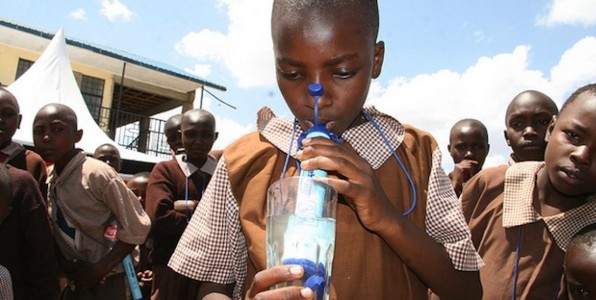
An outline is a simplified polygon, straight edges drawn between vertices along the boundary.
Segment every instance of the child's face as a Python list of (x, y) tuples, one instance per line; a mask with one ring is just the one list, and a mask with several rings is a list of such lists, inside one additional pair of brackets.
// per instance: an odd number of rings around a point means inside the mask
[(132, 179), (127, 182), (127, 186), (138, 198), (139, 196), (141, 200), (144, 200), (146, 195), (146, 190), (148, 182), (147, 178), (137, 177)]
[(165, 128), (165, 134), (167, 141), (168, 145), (169, 145), (171, 150), (177, 151), (178, 149), (183, 148), (181, 137), (180, 128), (180, 123), (178, 122), (176, 123), (166, 123)]
[(449, 151), (455, 164), (456, 164), (464, 160), (472, 160), (478, 162), (477, 169), (481, 169), (488, 153), (489, 147), (486, 142), (486, 138), (480, 128), (473, 126), (463, 126), (456, 129), (450, 137)]
[(384, 46), (382, 42), (375, 44), (373, 33), (364, 26), (360, 16), (357, 12), (350, 11), (330, 17), (317, 15), (311, 18), (306, 15), (296, 18), (284, 18), (274, 21), (273, 41), (277, 80), (281, 92), (291, 111), (305, 130), (314, 124), (314, 100), (307, 90), (309, 83), (322, 83), (325, 93), (319, 98), (319, 122), (327, 124), (327, 128), (339, 136), (357, 120), (367, 96), (371, 79), (379, 76), (384, 54)]
[(36, 114), (33, 124), (33, 138), (36, 151), (46, 162), (59, 162), (67, 154), (74, 149), (75, 144), (82, 138), (82, 130), (76, 130), (74, 126), (75, 118), (64, 111), (52, 106), (43, 108)]
[(20, 126), (21, 117), (16, 99), (12, 95), (5, 91), (0, 90), (0, 148), (7, 146), (12, 140), (12, 138), (16, 130)]
[(565, 274), (567, 282), (569, 300), (586, 299), (596, 299), (596, 251), (591, 251), (584, 245), (575, 245), (567, 250), (565, 261)]
[(552, 110), (547, 101), (547, 100), (538, 95), (530, 93), (526, 93), (519, 96), (512, 105), (508, 111), (506, 118), (506, 129), (504, 133), (507, 144), (511, 147), (514, 153), (520, 161), (542, 161), (544, 158), (544, 151), (546, 146), (545, 137), (546, 132), (553, 115)]
[(112, 147), (107, 146), (103, 146), (95, 152), (94, 157), (99, 160), (103, 161), (109, 165), (115, 170), (120, 173), (121, 167), (121, 158), (117, 150)]
[(215, 124), (208, 118), (202, 116), (198, 116), (195, 118), (183, 118), (181, 124), (182, 143), (186, 154), (189, 160), (192, 161), (202, 160), (206, 158), (211, 150), (214, 143), (217, 137), (217, 133), (215, 131)]
[(596, 192), (596, 136), (596, 96), (584, 91), (574, 102), (569, 103), (554, 123), (549, 126), (548, 141), (545, 153), (545, 167), (550, 184), (560, 193), (567, 196), (582, 196)]

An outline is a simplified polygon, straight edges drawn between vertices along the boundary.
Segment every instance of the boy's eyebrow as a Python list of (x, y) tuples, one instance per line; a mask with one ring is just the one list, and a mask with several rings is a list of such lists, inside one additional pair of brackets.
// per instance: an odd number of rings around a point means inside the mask
[[(330, 66), (336, 65), (336, 64), (351, 60), (352, 60), (358, 56), (357, 52), (352, 54), (348, 54), (339, 56), (332, 59), (326, 62), (325, 61), (325, 65)], [(279, 57), (275, 59), (277, 62), (282, 63), (298, 66), (302, 65), (304, 64), (300, 62), (290, 58), (284, 57)]]
[(336, 65), (336, 64), (351, 60), (355, 59), (358, 55), (357, 53), (353, 53), (351, 54), (341, 55), (341, 56), (334, 58), (324, 64), (328, 65)]
[(582, 123), (575, 119), (571, 119), (573, 120), (569, 120), (568, 124), (566, 127), (571, 129), (580, 133), (584, 133), (588, 131), (586, 126)]

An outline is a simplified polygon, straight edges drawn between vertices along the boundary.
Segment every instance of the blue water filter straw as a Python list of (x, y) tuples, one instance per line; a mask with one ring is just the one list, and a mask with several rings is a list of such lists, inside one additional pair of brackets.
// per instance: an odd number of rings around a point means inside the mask
[[(327, 177), (327, 171), (316, 169), (318, 170), (302, 170), (300, 174), (300, 178), (309, 178), (309, 180), (299, 180), (299, 192), (297, 196), (295, 214), (297, 215), (311, 217), (322, 217), (323, 213), (325, 196), (326, 191), (324, 187), (319, 185), (314, 185), (310, 178), (315, 177)], [(325, 126), (325, 124), (320, 124), (318, 118), (318, 104), (320, 96), (322, 96), (324, 91), (322, 85), (318, 83), (314, 83), (308, 85), (308, 91), (314, 99), (314, 126), (307, 131), (305, 138), (312, 138), (321, 137), (330, 139), (330, 132)]]
[[(300, 174), (298, 191), (296, 197), (296, 205), (294, 215), (289, 218), (287, 231), (284, 238), (286, 246), (291, 245), (284, 248), (284, 264), (292, 264), (301, 265), (304, 269), (304, 286), (312, 289), (316, 295), (315, 300), (323, 299), (324, 290), (327, 284), (325, 280), (326, 272), (324, 265), (319, 261), (320, 257), (319, 248), (317, 245), (317, 240), (321, 233), (319, 227), (313, 224), (314, 220), (323, 216), (326, 194), (328, 192), (325, 187), (313, 181), (313, 177), (327, 177), (327, 172), (323, 170), (302, 170)], [(314, 126), (305, 132), (305, 138), (312, 138), (321, 137), (330, 139), (331, 134), (324, 124), (320, 124), (318, 118), (318, 103), (319, 97), (323, 95), (323, 88), (321, 84), (316, 83), (308, 85), (308, 91), (314, 99)]]

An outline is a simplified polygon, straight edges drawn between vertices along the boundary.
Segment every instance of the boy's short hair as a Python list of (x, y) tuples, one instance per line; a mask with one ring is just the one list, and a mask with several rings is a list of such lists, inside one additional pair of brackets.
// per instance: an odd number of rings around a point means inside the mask
[(76, 112), (70, 107), (64, 104), (58, 103), (51, 103), (44, 105), (37, 113), (35, 119), (40, 112), (45, 111), (50, 107), (54, 107), (57, 111), (57, 113), (61, 113), (62, 112), (66, 113), (65, 115), (66, 119), (62, 120), (68, 124), (72, 125), (74, 131), (78, 131), (78, 118)]
[(194, 119), (192, 118), (197, 115), (201, 118), (206, 118), (207, 120), (208, 121), (214, 125), (214, 129), (215, 129), (216, 121), (215, 117), (212, 113), (207, 110), (198, 108), (197, 108), (186, 111), (181, 116), (180, 122), (182, 126), (182, 120)]
[(560, 113), (571, 103), (575, 101), (577, 99), (579, 95), (585, 92), (588, 92), (594, 95), (596, 95), (596, 83), (592, 83), (581, 87), (571, 94), (567, 100), (564, 103), (560, 110)]
[(369, 28), (374, 34), (375, 42), (377, 38), (379, 29), (379, 13), (377, 0), (274, 0), (272, 16), (272, 25), (275, 18), (286, 18), (289, 16), (298, 16), (302, 14), (306, 11), (316, 11), (323, 13), (345, 8), (358, 10), (362, 12), (363, 18), (367, 24), (363, 27)]
[(20, 107), (18, 101), (16, 97), (12, 92), (5, 88), (0, 85), (0, 93), (5, 93), (14, 101), (17, 111), (17, 113), (20, 113)]
[(484, 141), (488, 143), (488, 137), (489, 137), (487, 129), (485, 125), (480, 121), (476, 119), (471, 118), (468, 118), (457, 121), (451, 128), (449, 137), (451, 143), (451, 137), (454, 133), (455, 130), (465, 126), (467, 126), (480, 129), (480, 130), (482, 134), (485, 139)]
[(576, 234), (569, 243), (567, 249), (578, 246), (583, 246), (592, 251), (596, 251), (596, 223), (594, 223), (585, 227)]
[(112, 150), (118, 154), (119, 155), (120, 155), (119, 150), (117, 146), (111, 143), (105, 143), (100, 145), (95, 149), (94, 154), (94, 155), (99, 153), (98, 152), (104, 148), (108, 148)]

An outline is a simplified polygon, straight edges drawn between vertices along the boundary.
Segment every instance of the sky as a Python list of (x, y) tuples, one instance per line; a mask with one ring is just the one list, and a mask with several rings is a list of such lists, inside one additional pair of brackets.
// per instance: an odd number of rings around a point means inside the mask
[[(584, 84), (596, 82), (596, 0), (499, 0), (451, 1), (429, 0), (407, 1), (379, 0), (380, 28), (379, 39), (385, 41), (386, 51), (381, 76), (372, 83), (367, 103), (393, 116), (403, 123), (408, 123), (431, 133), (438, 142), (443, 154), (443, 165), (447, 172), (453, 167), (447, 148), (449, 130), (454, 123), (463, 118), (476, 118), (488, 127), (490, 150), (485, 167), (506, 163), (510, 151), (503, 137), (505, 108), (514, 96), (527, 89), (539, 90), (547, 94), (560, 106), (573, 91)], [(66, 37), (121, 50), (165, 63), (196, 75), (210, 82), (225, 86), (227, 91), (210, 90), (213, 94), (237, 108), (231, 108), (206, 95), (202, 106), (215, 114), (219, 136), (214, 148), (221, 149), (241, 135), (255, 130), (256, 111), (263, 106), (269, 106), (279, 117), (292, 118), (276, 85), (269, 23), (271, 0), (205, 0), (199, 1), (115, 0), (0, 0), (0, 17), (53, 34), (63, 27)], [(157, 116), (165, 119), (179, 110)]]

